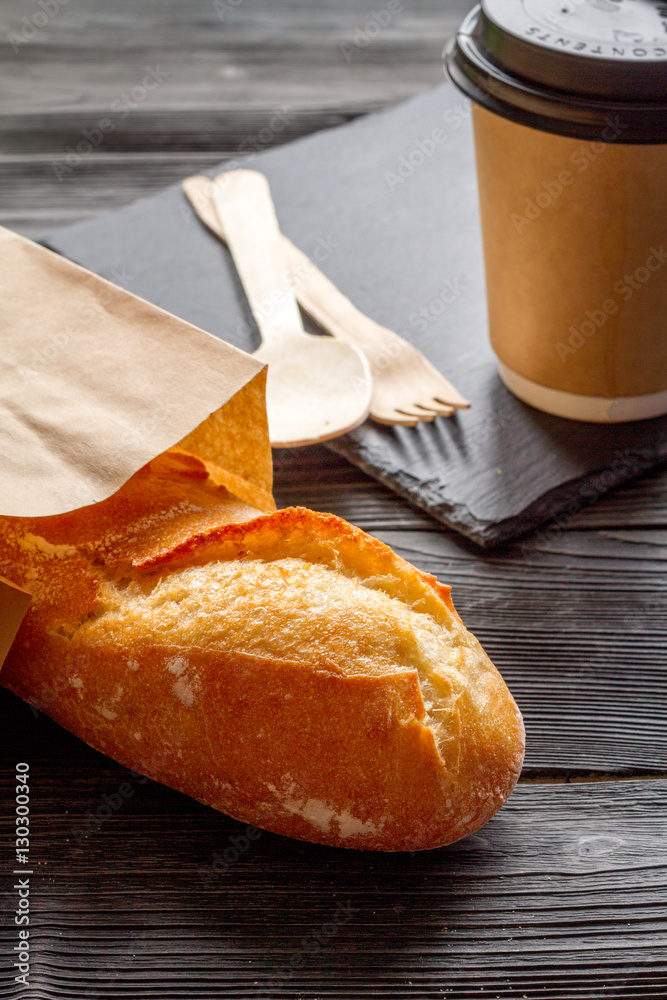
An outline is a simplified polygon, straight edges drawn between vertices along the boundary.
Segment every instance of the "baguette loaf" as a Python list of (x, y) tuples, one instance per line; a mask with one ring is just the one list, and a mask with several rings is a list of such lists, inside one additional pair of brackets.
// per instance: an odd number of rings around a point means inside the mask
[(396, 556), (388, 547), (336, 517), (296, 507), (267, 514), (249, 507), (209, 480), (203, 464), (189, 455), (169, 453), (144, 468), (110, 499), (74, 513), (39, 519), (0, 518), (0, 572), (35, 596), (0, 676), (2, 683), (99, 750), (130, 767), (242, 820), (281, 834), (330, 845), (385, 850), (414, 850), (445, 845), (481, 827), (508, 797), (519, 775), (525, 746), (521, 716), (499, 673), (456, 614), (447, 588)]

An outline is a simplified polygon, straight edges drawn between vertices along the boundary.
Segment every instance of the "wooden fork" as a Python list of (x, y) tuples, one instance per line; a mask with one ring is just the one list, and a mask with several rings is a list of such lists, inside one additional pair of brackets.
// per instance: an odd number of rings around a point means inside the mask
[[(283, 235), (282, 239), (296, 296), (301, 306), (316, 322), (337, 339), (360, 348), (368, 360), (373, 380), (370, 416), (380, 423), (414, 426), (421, 421), (432, 421), (437, 416), (450, 416), (457, 408), (467, 408), (470, 404), (416, 347), (394, 332), (382, 326), (361, 312), (316, 266), (308, 257)], [(203, 176), (192, 176), (182, 181), (183, 190), (202, 222), (221, 239), (226, 242), (226, 236), (211, 197), (211, 181)]]

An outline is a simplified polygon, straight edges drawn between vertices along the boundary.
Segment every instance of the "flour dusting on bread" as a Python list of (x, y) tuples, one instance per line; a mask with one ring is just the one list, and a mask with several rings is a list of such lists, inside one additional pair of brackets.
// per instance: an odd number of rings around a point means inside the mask
[(333, 824), (340, 837), (345, 839), (354, 836), (366, 836), (380, 833), (385, 821), (381, 818), (376, 824), (370, 820), (363, 821), (346, 810), (339, 811), (329, 802), (312, 798), (306, 799), (297, 797), (294, 793), (296, 785), (289, 773), (284, 778), (284, 783), (291, 791), (279, 791), (272, 783), (267, 783), (267, 787), (277, 798), (280, 808), (289, 814), (301, 817), (324, 833), (331, 833)]

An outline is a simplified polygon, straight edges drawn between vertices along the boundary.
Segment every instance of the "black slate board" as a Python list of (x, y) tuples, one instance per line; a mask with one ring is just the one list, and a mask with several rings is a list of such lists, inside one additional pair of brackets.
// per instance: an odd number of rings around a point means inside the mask
[[(488, 340), (469, 104), (448, 84), (444, 84), (399, 106), (249, 157), (244, 163), (269, 177), (281, 227), (364, 312), (413, 341), (473, 402), (472, 410), (414, 428), (387, 428), (369, 421), (356, 431), (331, 443), (332, 448), (437, 518), (485, 546), (509, 539), (593, 501), (608, 489), (667, 458), (667, 417), (607, 427), (547, 416), (517, 401), (501, 384)], [(60, 253), (243, 349), (254, 350), (260, 342), (228, 252), (198, 223), (178, 186), (111, 214), (54, 232), (45, 242)]]

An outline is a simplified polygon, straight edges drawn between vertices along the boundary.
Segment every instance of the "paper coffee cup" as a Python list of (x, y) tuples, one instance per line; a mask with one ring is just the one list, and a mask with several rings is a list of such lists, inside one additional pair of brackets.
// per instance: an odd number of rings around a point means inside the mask
[(667, 6), (644, 0), (546, 0), (485, 0), (468, 17), (447, 51), (447, 68), (452, 79), (474, 102), (473, 113), (491, 340), (504, 384), (519, 398), (546, 412), (581, 420), (608, 422), (642, 419), (667, 413)]

